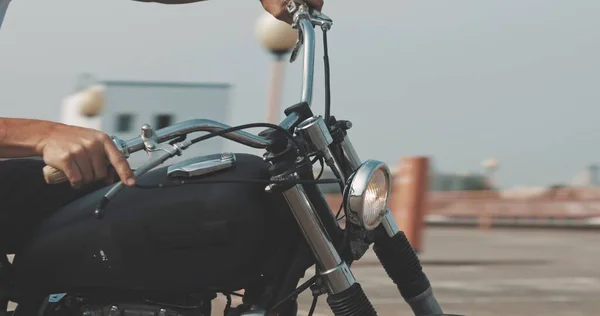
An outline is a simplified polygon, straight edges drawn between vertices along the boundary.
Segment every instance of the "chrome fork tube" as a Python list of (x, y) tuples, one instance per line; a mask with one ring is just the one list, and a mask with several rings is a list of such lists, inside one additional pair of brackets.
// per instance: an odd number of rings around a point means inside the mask
[(353, 275), (347, 265), (341, 258), (330, 239), (322, 223), (318, 217), (315, 209), (308, 197), (300, 185), (297, 185), (283, 192), (283, 194), (310, 248), (315, 256), (318, 265), (326, 283), (330, 294), (335, 294), (340, 293), (351, 287), (356, 282)]
[(340, 144), (343, 151), (343, 157), (339, 158), (344, 158), (347, 163), (348, 169), (343, 171), (349, 174), (345, 175), (348, 176), (352, 173), (358, 169), (362, 162), (361, 161), (348, 136), (345, 136), (343, 141)]

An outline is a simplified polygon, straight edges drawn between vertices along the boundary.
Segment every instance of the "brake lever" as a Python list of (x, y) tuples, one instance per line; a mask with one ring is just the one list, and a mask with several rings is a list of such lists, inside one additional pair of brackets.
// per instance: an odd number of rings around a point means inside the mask
[(288, 2), (286, 7), (289, 13), (293, 15), (293, 20), (292, 27), (298, 29), (298, 35), (297, 40), (290, 57), (290, 63), (293, 63), (297, 58), (299, 51), (303, 44), (303, 33), (302, 29), (299, 25), (299, 22), (302, 18), (310, 20), (313, 26), (320, 26), (324, 32), (330, 30), (333, 23), (332, 19), (326, 15), (316, 10), (309, 7), (304, 0), (292, 0)]
[[(157, 135), (149, 124), (142, 125), (142, 132), (140, 136), (144, 143), (145, 149), (149, 156), (149, 160), (133, 172), (136, 179), (156, 167), (163, 163), (170, 158), (176, 155), (181, 155), (182, 151), (188, 148), (192, 143), (191, 141), (187, 140), (171, 144), (159, 144), (158, 141)], [(115, 196), (125, 187), (122, 181), (120, 181), (111, 188), (104, 196), (101, 202), (97, 207), (95, 211), (95, 214), (98, 219), (102, 219), (106, 213), (105, 210), (107, 205), (110, 201)]]
[(299, 51), (303, 44), (303, 33), (301, 28), (298, 28), (298, 37), (295, 45), (291, 53), (290, 58), (290, 63), (293, 63), (296, 59), (298, 55)]

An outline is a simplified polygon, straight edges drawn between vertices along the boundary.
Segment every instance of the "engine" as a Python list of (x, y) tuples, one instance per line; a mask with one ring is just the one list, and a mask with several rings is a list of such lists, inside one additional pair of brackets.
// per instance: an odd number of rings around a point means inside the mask
[(115, 305), (111, 305), (98, 308), (89, 309), (83, 312), (82, 316), (176, 316), (199, 315), (197, 311), (192, 311), (185, 313), (170, 309), (157, 306), (136, 305), (132, 304), (130, 305), (124, 304), (119, 306)]
[(195, 297), (188, 296), (158, 301), (149, 299), (135, 300), (95, 299), (89, 299), (68, 295), (59, 295), (58, 300), (54, 294), (55, 299), (51, 298), (45, 308), (44, 316), (72, 316), (76, 315), (91, 316), (195, 316), (211, 316), (211, 301), (213, 296)]

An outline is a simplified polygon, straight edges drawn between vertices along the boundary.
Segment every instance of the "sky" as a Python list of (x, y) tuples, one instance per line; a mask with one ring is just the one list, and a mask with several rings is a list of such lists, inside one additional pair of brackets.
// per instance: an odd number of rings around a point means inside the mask
[[(474, 0), (434, 1), (416, 0), (352, 1), (326, 0), (323, 12), (335, 21), (328, 35), (332, 86), (332, 115), (354, 122), (350, 136), (362, 159), (380, 159), (394, 167), (402, 156), (419, 155), (431, 156), (436, 169), (446, 172), (481, 172), (481, 161), (494, 157), (501, 163), (495, 178), (501, 186), (544, 185), (567, 181), (587, 165), (600, 161), (600, 127), (597, 123), (600, 112), (600, 0), (513, 0), (491, 1)], [(59, 120), (60, 101), (73, 91), (77, 77), (84, 71), (102, 79), (213, 82), (226, 82), (234, 85), (230, 124), (264, 121), (271, 58), (257, 42), (254, 23), (263, 11), (258, 1), (212, 0), (195, 4), (173, 5), (142, 3), (125, 0), (12, 0), (0, 34), (0, 116)], [(282, 108), (300, 101), (301, 58), (297, 62), (286, 66)], [(322, 50), (320, 34), (317, 39), (315, 91), (312, 105), (316, 114), (323, 114)], [(198, 118), (209, 118), (198, 112)]]

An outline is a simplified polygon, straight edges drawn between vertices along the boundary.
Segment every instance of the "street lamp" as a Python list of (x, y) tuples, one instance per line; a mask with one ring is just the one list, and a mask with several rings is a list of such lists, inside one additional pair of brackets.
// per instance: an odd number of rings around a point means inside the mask
[(102, 113), (105, 107), (105, 102), (104, 87), (98, 84), (94, 84), (84, 88), (80, 88), (79, 91), (69, 95), (63, 99), (61, 107), (61, 122), (65, 124), (95, 129), (100, 130), (102, 125)]
[(294, 46), (296, 42), (298, 34), (296, 30), (286, 23), (276, 19), (270, 14), (265, 12), (259, 19), (257, 25), (257, 36), (261, 45), (273, 56), (273, 62), (271, 68), (271, 81), (269, 91), (269, 98), (267, 112), (267, 122), (274, 124), (278, 123), (279, 103), (281, 87), (281, 83), (283, 76), (283, 59), (291, 50)]
[(493, 188), (494, 184), (493, 173), (499, 168), (499, 164), (497, 160), (495, 159), (490, 158), (483, 161), (482, 164), (486, 172), (486, 177), (489, 184), (490, 188)]

